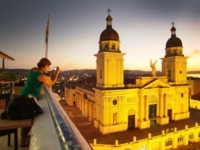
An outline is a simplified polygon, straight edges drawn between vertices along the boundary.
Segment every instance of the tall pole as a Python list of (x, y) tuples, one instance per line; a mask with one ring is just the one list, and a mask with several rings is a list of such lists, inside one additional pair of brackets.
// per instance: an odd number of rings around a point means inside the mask
[(50, 18), (50, 14), (48, 14), (48, 18), (46, 30), (46, 36), (45, 40), (46, 44), (45, 57), (48, 58), (48, 45), (49, 31), (50, 27), (49, 26)]
[(3, 58), (2, 61), (2, 69), (4, 72), (5, 66), (5, 58)]

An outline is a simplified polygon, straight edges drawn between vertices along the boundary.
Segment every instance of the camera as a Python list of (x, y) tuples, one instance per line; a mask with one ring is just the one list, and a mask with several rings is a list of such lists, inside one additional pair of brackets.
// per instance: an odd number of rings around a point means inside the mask
[(57, 67), (54, 67), (53, 70), (57, 70)]

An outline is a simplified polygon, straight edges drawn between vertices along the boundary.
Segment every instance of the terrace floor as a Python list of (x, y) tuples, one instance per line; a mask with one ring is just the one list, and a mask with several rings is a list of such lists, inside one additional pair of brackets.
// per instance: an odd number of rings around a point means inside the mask
[[(11, 146), (7, 146), (7, 136), (1, 136), (0, 139), (0, 150), (14, 150), (14, 134), (11, 134)], [(30, 148), (28, 147), (20, 147), (19, 145), (18, 150), (27, 150)], [(20, 142), (20, 137), (21, 139), (20, 134), (20, 130), (22, 129), (18, 129), (18, 145)]]
[[(188, 119), (186, 119), (178, 121), (173, 121), (168, 124), (169, 125), (164, 125), (162, 126), (154, 124), (155, 125), (151, 125), (151, 128), (141, 130), (136, 128), (134, 129), (130, 129), (126, 131), (113, 133), (104, 135), (96, 128), (94, 127), (93, 122), (89, 121), (89, 119), (83, 115), (79, 109), (75, 106), (71, 106), (67, 105), (65, 101), (63, 100), (59, 102), (63, 108), (68, 115), (68, 116), (72, 115), (74, 117), (70, 117), (70, 118), (80, 132), (87, 141), (89, 143), (93, 143), (93, 140), (96, 139), (98, 144), (115, 144), (115, 140), (117, 139), (119, 143), (124, 143), (128, 142), (133, 141), (133, 136), (137, 136), (137, 140), (141, 139), (146, 138), (148, 137), (148, 133), (151, 133), (152, 135), (153, 136), (161, 134), (162, 130), (169, 130), (169, 133), (176, 126), (177, 130), (184, 129), (186, 124), (189, 127), (195, 126), (195, 123), (198, 122), (200, 126), (200, 112), (199, 110), (191, 109), (190, 112), (191, 117)], [(192, 149), (192, 146), (196, 148), (198, 147), (199, 149), (200, 145), (200, 142), (196, 143), (193, 143), (193, 145), (183, 146), (180, 147), (175, 150), (188, 150)]]

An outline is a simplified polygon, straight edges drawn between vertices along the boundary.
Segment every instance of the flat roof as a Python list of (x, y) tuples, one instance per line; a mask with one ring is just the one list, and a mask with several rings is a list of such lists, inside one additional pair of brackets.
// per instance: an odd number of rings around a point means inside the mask
[(15, 59), (8, 55), (0, 51), (0, 58), (2, 58), (14, 61)]

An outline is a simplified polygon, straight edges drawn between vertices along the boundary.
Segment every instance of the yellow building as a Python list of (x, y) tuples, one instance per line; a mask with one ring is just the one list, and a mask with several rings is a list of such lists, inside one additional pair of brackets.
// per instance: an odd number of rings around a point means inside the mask
[(106, 28), (100, 35), (99, 48), (99, 52), (93, 56), (96, 56), (96, 85), (92, 87), (87, 85), (83, 86), (78, 86), (74, 89), (66, 87), (65, 93), (66, 97), (66, 102), (70, 105), (76, 105), (90, 120), (94, 122), (94, 126), (100, 130), (102, 134), (106, 134), (120, 131), (124, 131), (130, 128), (137, 128), (141, 129), (150, 128), (152, 124), (156, 124), (163, 125), (167, 124), (171, 121), (176, 121), (188, 118), (190, 117), (189, 106), (189, 85), (187, 82), (187, 57), (184, 56), (183, 51), (182, 43), (180, 39), (176, 37), (176, 29), (173, 24), (171, 31), (171, 36), (166, 44), (166, 53), (162, 59), (162, 72), (163, 76), (157, 76), (155, 64), (150, 61), (150, 65), (152, 69), (152, 76), (141, 76), (136, 78), (129, 84), (124, 84), (124, 61), (123, 56), (126, 54), (120, 51), (120, 42), (118, 33), (112, 28), (112, 18), (109, 13), (106, 22)]

